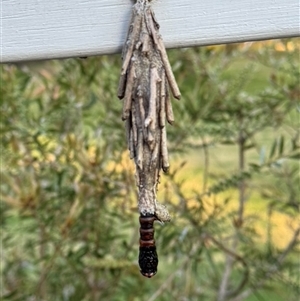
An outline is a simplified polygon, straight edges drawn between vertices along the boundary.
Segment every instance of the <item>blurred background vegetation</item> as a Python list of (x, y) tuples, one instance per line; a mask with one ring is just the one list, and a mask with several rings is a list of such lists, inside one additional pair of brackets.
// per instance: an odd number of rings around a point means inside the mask
[(92, 301), (101, 300), (124, 301), (175, 301), (248, 300), (297, 301), (300, 293), (299, 274), (299, 135), (299, 39), (247, 43), (169, 51), (170, 60), (182, 94), (182, 100), (173, 102), (176, 123), (167, 129), (171, 167), (169, 175), (162, 175), (158, 193), (159, 201), (167, 205), (173, 217), (172, 222), (163, 226), (156, 224), (156, 240), (160, 262), (157, 276), (151, 279), (141, 277), (137, 263), (139, 231), (136, 192), (133, 162), (129, 160), (121, 114), (122, 103), (115, 97), (121, 63), (120, 55), (56, 61), (1, 65), (1, 300), (22, 301)]

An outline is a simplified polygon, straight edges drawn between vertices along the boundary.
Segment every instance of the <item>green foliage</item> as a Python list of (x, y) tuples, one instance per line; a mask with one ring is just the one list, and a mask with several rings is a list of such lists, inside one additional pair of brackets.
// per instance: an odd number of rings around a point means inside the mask
[[(297, 251), (297, 239), (300, 230), (295, 223), (299, 209), (299, 89), (298, 57), (296, 51), (278, 53), (272, 44), (256, 50), (240, 45), (174, 50), (169, 53), (183, 97), (180, 102), (174, 101), (175, 125), (167, 129), (171, 154), (188, 152), (186, 165), (172, 159), (173, 167), (160, 186), (159, 197), (174, 214), (173, 222), (162, 227), (156, 224), (156, 240), (160, 262), (158, 274), (150, 280), (141, 276), (137, 266), (138, 243), (138, 216), (136, 208), (136, 192), (133, 165), (128, 158), (121, 115), (121, 103), (117, 100), (116, 93), (121, 59), (115, 56), (28, 64), (1, 66), (1, 206), (2, 238), (1, 295), (3, 300), (66, 300), (70, 301), (95, 300), (161, 300), (236, 300), (269, 300), (275, 290), (277, 300), (295, 300), (299, 293)], [(276, 245), (274, 238), (276, 224), (272, 219), (278, 212), (290, 221), (289, 235), (283, 246)], [(231, 160), (224, 170), (215, 159), (223, 154), (228, 147), (233, 153), (225, 155)], [(187, 178), (187, 165), (191, 161), (193, 166), (199, 165), (202, 172)], [(263, 206), (258, 214), (245, 210), (250, 205)], [(260, 223), (265, 213), (267, 217), (262, 228), (267, 237), (262, 240)], [(289, 46), (294, 41), (277, 41)]]

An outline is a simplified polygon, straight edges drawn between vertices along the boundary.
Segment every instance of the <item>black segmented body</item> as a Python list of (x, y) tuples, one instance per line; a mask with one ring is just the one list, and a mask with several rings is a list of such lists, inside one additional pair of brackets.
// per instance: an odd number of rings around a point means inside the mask
[(155, 215), (150, 214), (146, 215), (140, 215), (139, 222), (140, 220), (140, 244), (139, 261), (140, 271), (143, 276), (150, 278), (154, 276), (157, 272), (158, 258), (156, 251), (154, 236), (154, 229), (153, 224), (156, 219)]

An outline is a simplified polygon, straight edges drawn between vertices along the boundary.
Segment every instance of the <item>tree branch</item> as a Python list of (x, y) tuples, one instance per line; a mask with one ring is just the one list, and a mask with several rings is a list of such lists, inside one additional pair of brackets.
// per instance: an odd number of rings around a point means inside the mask
[(277, 264), (275, 264), (269, 268), (269, 269), (265, 274), (259, 283), (258, 283), (253, 287), (248, 289), (237, 296), (233, 299), (230, 301), (241, 301), (250, 296), (254, 291), (259, 289), (263, 287), (267, 280), (271, 278), (273, 274), (277, 272), (279, 270), (280, 266), (283, 262), (287, 256), (299, 242), (298, 237), (300, 233), (300, 226), (294, 233), (294, 234), (291, 240), (285, 249), (282, 253), (278, 258), (277, 260)]

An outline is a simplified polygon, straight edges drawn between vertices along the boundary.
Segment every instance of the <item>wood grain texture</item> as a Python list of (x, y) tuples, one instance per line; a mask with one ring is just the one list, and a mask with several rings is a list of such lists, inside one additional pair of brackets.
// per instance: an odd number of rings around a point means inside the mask
[[(98, 55), (116, 53), (120, 52), (125, 41), (131, 13), (132, 1), (128, 0), (70, 0), (66, 1), (56, 0), (1, 0), (1, 34), (0, 47), (1, 62), (12, 62)], [(278, 38), (299, 36), (299, 0), (224, 0), (153, 0), (153, 6), (157, 19), (161, 26), (160, 30), (167, 48), (184, 47)]]

